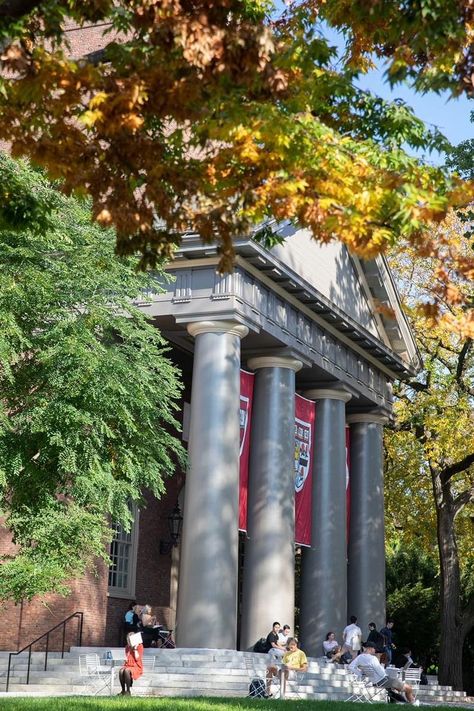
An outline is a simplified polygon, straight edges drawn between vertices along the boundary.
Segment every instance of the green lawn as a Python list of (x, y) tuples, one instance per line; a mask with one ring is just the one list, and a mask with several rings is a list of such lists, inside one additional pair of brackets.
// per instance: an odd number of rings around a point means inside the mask
[[(103, 698), (83, 697), (43, 698), (8, 698), (2, 697), (0, 701), (0, 711), (179, 711), (256, 711), (271, 711), (285, 706), (292, 711), (348, 711), (348, 707), (342, 702), (294, 700), (285, 701), (241, 698), (237, 699), (201, 698), (191, 699), (169, 698), (145, 698), (123, 697)], [(437, 706), (435, 711), (440, 711), (441, 707)], [(376, 704), (377, 708), (386, 704)], [(423, 707), (427, 709), (435, 707)]]

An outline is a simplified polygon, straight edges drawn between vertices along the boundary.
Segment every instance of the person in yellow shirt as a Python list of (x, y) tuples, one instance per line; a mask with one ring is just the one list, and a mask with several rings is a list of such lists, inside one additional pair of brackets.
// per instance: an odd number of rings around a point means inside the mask
[(271, 696), (270, 686), (272, 677), (277, 676), (280, 672), (281, 694), (281, 698), (284, 698), (286, 689), (286, 682), (289, 678), (290, 672), (295, 671), (305, 672), (308, 668), (308, 663), (306, 655), (303, 651), (298, 648), (297, 640), (294, 638), (290, 638), (287, 643), (288, 650), (282, 658), (282, 666), (280, 671), (276, 665), (271, 665), (267, 667), (266, 679), (267, 685), (267, 695)]

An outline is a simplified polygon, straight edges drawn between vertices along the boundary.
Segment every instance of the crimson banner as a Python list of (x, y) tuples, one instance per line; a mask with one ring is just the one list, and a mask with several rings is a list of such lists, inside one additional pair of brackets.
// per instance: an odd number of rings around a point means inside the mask
[(295, 542), (300, 545), (311, 546), (312, 502), (312, 481), (314, 438), (315, 414), (316, 410), (314, 401), (295, 395), (295, 438), (294, 461), (295, 487)]
[(346, 533), (347, 543), (349, 542), (350, 522), (350, 428), (346, 426), (346, 527), (347, 525)]
[(240, 373), (240, 479), (239, 496), (239, 530), (247, 531), (247, 508), (250, 438), (251, 418), (254, 382), (254, 374), (241, 370)]

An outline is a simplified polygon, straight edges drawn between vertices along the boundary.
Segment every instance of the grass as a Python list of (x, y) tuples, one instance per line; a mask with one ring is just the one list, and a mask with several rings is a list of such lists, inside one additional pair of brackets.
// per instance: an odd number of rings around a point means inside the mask
[[(0, 711), (273, 711), (282, 710), (284, 706), (289, 711), (349, 711), (343, 702), (329, 701), (292, 700), (285, 701), (238, 698), (233, 699), (207, 698), (155, 698), (121, 697), (104, 698), (90, 697), (34, 698), (8, 698), (2, 697), (0, 701)], [(371, 708), (376, 707), (387, 706), (384, 704), (371, 704)], [(440, 707), (429, 707), (424, 705), (424, 709), (432, 708), (440, 711)]]

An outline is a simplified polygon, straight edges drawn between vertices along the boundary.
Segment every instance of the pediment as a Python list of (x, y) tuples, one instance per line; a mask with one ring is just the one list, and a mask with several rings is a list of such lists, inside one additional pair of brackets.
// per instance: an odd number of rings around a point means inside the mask
[[(366, 261), (352, 255), (344, 244), (336, 241), (326, 244), (322, 244), (313, 240), (309, 231), (288, 226), (284, 232), (285, 242), (274, 247), (271, 251), (272, 256), (321, 294), (339, 313), (341, 312), (408, 363), (416, 368), (419, 363), (419, 357), (413, 337), (401, 307), (397, 292), (385, 260), (382, 256)], [(380, 303), (391, 308), (393, 316), (380, 311)]]

